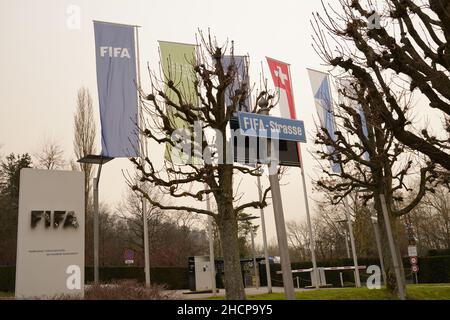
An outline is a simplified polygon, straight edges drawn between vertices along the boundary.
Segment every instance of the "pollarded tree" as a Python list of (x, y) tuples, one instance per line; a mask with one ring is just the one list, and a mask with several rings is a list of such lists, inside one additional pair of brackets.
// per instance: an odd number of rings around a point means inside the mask
[[(316, 35), (320, 43), (317, 48), (328, 65), (353, 73), (358, 82), (363, 83), (367, 86), (367, 93), (373, 101), (373, 107), (377, 109), (381, 121), (393, 134), (398, 141), (407, 146), (424, 154), (437, 164), (450, 170), (450, 13), (450, 2), (446, 0), (339, 0), (341, 8), (325, 8), (325, 18), (317, 14), (318, 27)], [(406, 113), (395, 96), (395, 92), (388, 82), (394, 77), (412, 92), (420, 92), (428, 101), (430, 107), (442, 115), (444, 125), (438, 133), (433, 133), (427, 128), (417, 131), (413, 128), (411, 113)], [(415, 112), (428, 115), (429, 110), (416, 107)], [(448, 171), (445, 176), (448, 182)]]
[[(317, 150), (318, 158), (333, 161), (339, 165), (340, 172), (335, 172), (322, 168), (326, 176), (317, 182), (318, 186), (332, 195), (331, 204), (338, 204), (350, 194), (359, 193), (365, 205), (370, 199), (374, 204), (380, 228), (387, 279), (387, 288), (392, 292), (398, 293), (398, 286), (395, 276), (394, 264), (390, 253), (381, 203), (380, 195), (385, 195), (387, 208), (395, 238), (400, 227), (399, 218), (409, 213), (420, 201), (428, 190), (434, 186), (437, 176), (434, 162), (425, 162), (407, 150), (405, 146), (396, 140), (393, 132), (383, 122), (380, 109), (376, 108), (377, 101), (371, 98), (370, 90), (366, 84), (352, 77), (339, 80), (340, 87), (339, 92), (341, 98), (335, 109), (336, 126), (333, 138), (326, 128), (318, 128), (316, 143), (330, 147), (327, 151)], [(403, 92), (400, 88), (394, 99), (402, 102), (401, 111), (406, 114), (411, 105)], [(407, 176), (414, 174), (420, 177), (418, 188), (414, 189), (408, 186)], [(399, 248), (396, 244), (397, 256), (401, 257)]]
[[(151, 198), (139, 184), (133, 185), (133, 189), (141, 192), (152, 205), (165, 210), (179, 210), (212, 217), (217, 225), (220, 237), (224, 262), (224, 281), (227, 299), (245, 299), (239, 254), (238, 229), (238, 213), (248, 208), (266, 207), (266, 199), (269, 189), (264, 190), (262, 201), (241, 202), (233, 182), (233, 177), (237, 174), (256, 176), (260, 174), (257, 170), (234, 163), (231, 154), (234, 145), (228, 141), (230, 121), (237, 110), (251, 107), (246, 105), (249, 89), (248, 83), (238, 77), (238, 64), (232, 61), (226, 69), (222, 61), (227, 47), (220, 47), (209, 38), (202, 37), (198, 58), (185, 56), (189, 69), (172, 64), (172, 71), (159, 76), (153, 75), (150, 71), (152, 87), (149, 94), (141, 91), (141, 99), (148, 118), (147, 123), (140, 128), (147, 139), (171, 146), (171, 150), (191, 149), (183, 154), (187, 156), (182, 164), (166, 160), (162, 168), (157, 168), (155, 160), (146, 156), (144, 165), (137, 159), (132, 160), (140, 172), (142, 183), (149, 183), (179, 203), (175, 205), (168, 205)], [(273, 97), (263, 91), (258, 94), (252, 111), (257, 112), (261, 98), (272, 103)], [(217, 212), (206, 209), (205, 200), (208, 196), (215, 202), (212, 207), (217, 207)], [(189, 94), (187, 86), (195, 89), (195, 97)], [(214, 143), (209, 143), (205, 137), (210, 137), (213, 131)], [(183, 86), (181, 79), (187, 76), (191, 79)], [(184, 123), (185, 129), (178, 128), (180, 118)], [(230, 49), (230, 55), (233, 56), (233, 44)], [(177, 158), (176, 151), (173, 158)]]

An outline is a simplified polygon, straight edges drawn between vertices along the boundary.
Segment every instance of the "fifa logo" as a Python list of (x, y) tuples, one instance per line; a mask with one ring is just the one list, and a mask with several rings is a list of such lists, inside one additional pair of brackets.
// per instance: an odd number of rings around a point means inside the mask
[(56, 211), (32, 210), (31, 213), (31, 228), (34, 229), (43, 221), (45, 225), (45, 228), (50, 228), (52, 225), (54, 229), (60, 228), (59, 227), (63, 226), (63, 228), (72, 228), (77, 229), (79, 226), (79, 224), (74, 211)]
[(131, 59), (129, 51), (127, 48), (113, 47), (103, 46), (101, 47), (100, 48), (100, 56), (103, 57), (107, 56), (111, 58), (126, 58)]

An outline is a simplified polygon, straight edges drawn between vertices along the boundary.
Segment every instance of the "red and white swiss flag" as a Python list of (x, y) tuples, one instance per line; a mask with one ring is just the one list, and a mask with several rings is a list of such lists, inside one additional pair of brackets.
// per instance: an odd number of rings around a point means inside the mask
[(266, 57), (275, 87), (279, 90), (279, 96), (280, 116), (283, 118), (296, 119), (294, 100), (292, 90), (290, 73), (288, 64), (268, 57)]
[[(275, 86), (279, 91), (279, 104), (278, 102), (281, 118), (296, 119), (295, 107), (292, 89), (292, 85), (290, 73), (288, 64), (268, 57), (266, 57), (272, 77)], [(298, 143), (297, 147), (298, 155), (300, 163), (302, 163), (302, 158), (300, 145)]]

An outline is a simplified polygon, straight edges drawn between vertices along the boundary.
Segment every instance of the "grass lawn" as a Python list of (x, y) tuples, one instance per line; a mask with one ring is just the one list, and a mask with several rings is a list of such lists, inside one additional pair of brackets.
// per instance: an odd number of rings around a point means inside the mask
[[(389, 294), (385, 289), (375, 290), (370, 290), (366, 288), (339, 288), (335, 289), (327, 289), (296, 292), (296, 299), (301, 300), (392, 300), (397, 298)], [(431, 285), (407, 285), (407, 298), (413, 300), (450, 300), (450, 284), (435, 284)], [(273, 294), (249, 295), (248, 294), (247, 299), (252, 300), (280, 300), (284, 299), (284, 293), (271, 293)], [(223, 299), (223, 297), (216, 297), (217, 300)]]
[(0, 298), (9, 298), (14, 297), (14, 293), (8, 292), (1, 292), (0, 290)]

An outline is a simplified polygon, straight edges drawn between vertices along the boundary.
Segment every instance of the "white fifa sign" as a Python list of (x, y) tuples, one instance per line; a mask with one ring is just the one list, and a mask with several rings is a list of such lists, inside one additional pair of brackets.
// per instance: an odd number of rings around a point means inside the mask
[(82, 297), (84, 293), (84, 251), (85, 229), (84, 194), (84, 176), (82, 172), (74, 171), (53, 171), (28, 169), (21, 169), (20, 178), (19, 205), (15, 294), (17, 298), (50, 298), (61, 295), (74, 295)]

